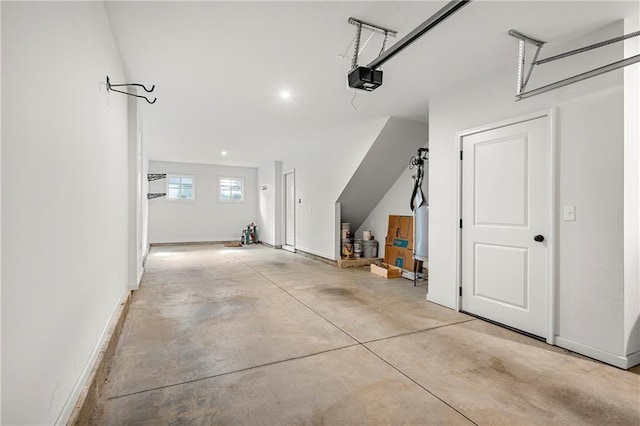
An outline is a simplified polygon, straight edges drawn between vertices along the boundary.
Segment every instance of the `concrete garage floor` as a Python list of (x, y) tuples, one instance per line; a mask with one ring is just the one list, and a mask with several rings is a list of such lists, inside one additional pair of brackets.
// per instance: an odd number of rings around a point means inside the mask
[(640, 425), (640, 375), (609, 366), (425, 301), (426, 287), (414, 287), (408, 279), (385, 280), (365, 270), (343, 270), (281, 250), (255, 246), (228, 249), (220, 245), (153, 247), (140, 290), (136, 292), (94, 420), (97, 424), (112, 425), (139, 424), (250, 424), (255, 425), (326, 424), (345, 425), (378, 424), (546, 424)]

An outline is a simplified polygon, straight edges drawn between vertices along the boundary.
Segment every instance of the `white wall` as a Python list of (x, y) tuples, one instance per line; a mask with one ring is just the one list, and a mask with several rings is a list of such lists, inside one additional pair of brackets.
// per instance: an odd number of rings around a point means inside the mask
[(282, 245), (282, 228), (281, 224), (282, 198), (282, 161), (273, 161), (260, 166), (257, 171), (258, 177), (258, 188), (257, 188), (259, 200), (258, 205), (258, 217), (257, 221), (259, 237), (260, 241), (277, 247)]
[[(624, 296), (625, 328), (624, 332), (625, 344), (625, 354), (629, 355), (635, 353), (635, 359), (640, 360), (640, 242), (640, 169), (640, 101), (640, 65), (637, 64), (624, 69), (624, 212)], [(640, 38), (636, 37), (624, 42), (624, 52), (626, 58), (640, 53)], [(624, 34), (640, 30), (640, 14), (625, 20)]]
[(65, 422), (84, 382), (103, 334), (113, 313), (127, 290), (127, 103), (125, 95), (105, 92), (105, 76), (109, 75), (114, 82), (124, 81), (124, 77), (103, 4), (99, 2), (2, 2), (2, 211), (2, 424), (49, 424)]
[(368, 121), (347, 127), (329, 129), (325, 134), (311, 135), (303, 144), (313, 147), (309, 150), (300, 150), (283, 160), (283, 170), (295, 169), (296, 213), (296, 248), (329, 259), (336, 259), (339, 222), (336, 227), (335, 203), (370, 147), (389, 118)]
[[(0, 102), (0, 190), (2, 187), (2, 136), (2, 102)], [(2, 252), (2, 244), (0, 243), (0, 331), (2, 328)], [(0, 193), (0, 242), (2, 241), (2, 203), (1, 190)], [(2, 380), (0, 380), (0, 423), (2, 420)], [(0, 47), (2, 44), (2, 7), (0, 3)], [(0, 54), (0, 98), (2, 93), (2, 59)], [(1, 355), (0, 358), (0, 379), (2, 376), (2, 368)], [(0, 337), (0, 355), (2, 352), (2, 340)]]
[[(412, 216), (413, 214), (410, 208), (410, 199), (413, 187), (412, 176), (416, 171), (407, 168), (398, 179), (387, 193), (370, 214), (359, 229), (355, 232), (356, 238), (362, 238), (362, 232), (366, 229), (372, 230), (375, 237), (379, 244), (378, 253), (378, 257), (384, 257), (385, 250), (385, 239), (388, 229), (388, 219), (389, 215), (395, 215)], [(427, 176), (425, 176), (423, 183), (423, 192), (428, 201), (428, 187)], [(407, 165), (409, 160), (407, 158)]]
[(559, 254), (558, 336), (609, 352), (618, 354), (622, 353), (623, 275), (623, 225), (622, 221), (623, 193), (623, 118), (622, 87), (617, 87), (562, 103), (558, 106), (559, 126), (559, 206), (576, 205), (576, 222), (559, 222)]
[[(514, 64), (430, 98), (430, 151), (429, 300), (455, 308), (457, 297), (456, 268), (456, 230), (459, 224), (456, 209), (456, 173), (458, 158), (456, 132), (486, 124), (553, 107), (557, 107), (558, 177), (558, 206), (575, 205), (577, 221), (563, 222), (560, 214), (556, 212), (558, 223), (558, 335), (567, 342), (576, 342), (584, 348), (615, 357), (623, 354), (622, 326), (623, 304), (623, 121), (623, 71), (617, 71), (519, 102), (514, 102), (515, 59), (516, 47), (514, 42)], [(549, 46), (545, 55), (608, 38), (622, 34), (621, 22), (565, 46)], [(623, 52), (619, 43), (599, 51), (599, 61), (619, 60)], [(595, 67), (591, 58), (577, 58), (574, 68), (584, 71)], [(553, 80), (553, 76), (539, 74), (538, 81), (548, 79)], [(539, 83), (532, 82), (531, 89)], [(573, 72), (569, 66), (565, 72)]]
[(350, 223), (353, 231), (360, 227), (362, 223), (388, 191), (407, 167), (410, 157), (415, 155), (418, 149), (426, 144), (427, 138), (427, 125), (423, 122), (395, 117), (390, 117), (382, 130), (371, 145), (355, 172), (348, 182), (338, 199), (341, 206), (341, 222)]
[[(129, 222), (128, 239), (128, 285), (130, 290), (137, 290), (143, 273), (142, 262), (142, 202), (141, 198), (142, 194), (142, 135), (140, 130), (141, 112), (138, 107), (138, 98), (128, 97), (128, 204), (128, 218)], [(135, 89), (129, 92), (136, 93)]]
[(142, 191), (141, 195), (142, 205), (141, 219), (142, 223), (141, 228), (142, 233), (141, 237), (142, 245), (142, 254), (143, 260), (147, 256), (149, 247), (149, 239), (148, 235), (149, 221), (148, 223), (149, 215), (149, 201), (147, 198), (147, 194), (149, 191), (149, 184), (147, 176), (149, 172), (149, 161), (143, 144), (142, 176)]
[[(253, 168), (151, 161), (149, 167), (150, 173), (159, 173), (195, 175), (196, 201), (178, 200), (170, 200), (165, 197), (149, 200), (149, 243), (216, 241), (240, 240), (242, 230), (251, 222), (256, 223), (258, 218), (257, 195), (257, 169)], [(218, 180), (220, 176), (244, 178), (244, 202), (228, 203), (218, 201)], [(167, 179), (149, 182), (149, 192), (166, 192)]]

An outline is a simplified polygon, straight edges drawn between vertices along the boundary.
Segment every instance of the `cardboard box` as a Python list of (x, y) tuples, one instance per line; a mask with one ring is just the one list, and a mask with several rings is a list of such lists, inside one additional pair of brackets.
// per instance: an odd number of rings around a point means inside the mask
[(375, 274), (383, 277), (388, 279), (395, 278), (400, 278), (402, 273), (401, 269), (387, 264), (378, 265), (374, 264), (371, 264), (370, 267), (371, 272)]
[(409, 270), (412, 270), (413, 268), (412, 250), (396, 246), (390, 245), (385, 245), (385, 251), (384, 262), (390, 265)]
[[(405, 270), (413, 272), (414, 270), (413, 250), (395, 246), (385, 245), (385, 251), (384, 262), (391, 265), (401, 268)], [(418, 271), (421, 271), (422, 266), (422, 262), (418, 262)]]
[(398, 247), (406, 249), (413, 249), (413, 237), (414, 233), (413, 226), (413, 216), (405, 216), (389, 215), (388, 232), (386, 238), (386, 245)]

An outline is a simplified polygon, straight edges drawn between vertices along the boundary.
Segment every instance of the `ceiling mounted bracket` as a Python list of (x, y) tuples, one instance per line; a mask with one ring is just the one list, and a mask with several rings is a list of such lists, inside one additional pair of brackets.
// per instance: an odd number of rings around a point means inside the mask
[(348, 23), (356, 26), (360, 25), (374, 32), (376, 32), (393, 37), (397, 36), (397, 31), (392, 30), (376, 25), (351, 17), (348, 19)]
[[(519, 40), (518, 53), (518, 69), (516, 95), (516, 101), (540, 94), (580, 81), (593, 77), (640, 62), (640, 54), (618, 61), (609, 64), (571, 77), (525, 92), (526, 87), (535, 66), (547, 63), (602, 47), (634, 37), (640, 36), (640, 31), (630, 33), (580, 48), (539, 60), (537, 59), (541, 49), (545, 42), (540, 41), (527, 36), (515, 30), (510, 29), (508, 35)], [(525, 51), (527, 43), (533, 45), (537, 48), (528, 70), (526, 77), (524, 76), (525, 68)]]
[[(542, 47), (546, 43), (529, 37), (512, 29), (507, 34), (519, 40), (518, 49), (518, 65), (517, 80), (516, 95), (520, 95), (525, 90), (533, 70), (536, 61)], [(525, 70), (526, 46), (527, 43), (534, 45), (536, 49), (533, 60), (528, 69), (526, 77), (524, 76)]]
[[(354, 53), (352, 58), (351, 71), (355, 70), (358, 66), (358, 58), (359, 54), (369, 41), (374, 33), (379, 33), (384, 35), (383, 45), (380, 54), (385, 50), (388, 37), (394, 37), (397, 35), (397, 31), (392, 30), (376, 25), (351, 17), (350, 16), (348, 23), (356, 26), (356, 32), (354, 48)], [(362, 48), (360, 49), (362, 29), (364, 28), (371, 31), (371, 35), (367, 40)]]

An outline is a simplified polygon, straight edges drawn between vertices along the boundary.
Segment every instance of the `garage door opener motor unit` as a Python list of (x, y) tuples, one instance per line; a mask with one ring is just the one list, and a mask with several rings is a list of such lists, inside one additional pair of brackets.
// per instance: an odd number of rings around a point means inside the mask
[[(348, 84), (350, 88), (368, 91), (372, 91), (382, 85), (382, 70), (377, 69), (369, 66), (358, 66), (358, 59), (359, 55), (376, 33), (383, 34), (384, 37), (379, 56), (385, 51), (386, 44), (389, 36), (395, 37), (398, 32), (391, 30), (350, 17), (348, 22), (356, 27), (356, 34), (354, 44), (354, 53), (352, 59), (351, 68), (348, 77)], [(372, 33), (361, 46), (361, 37), (363, 27)]]
[[(348, 22), (356, 27), (356, 34), (351, 68), (348, 75), (348, 87), (371, 92), (382, 85), (383, 73), (379, 68), (386, 62), (423, 35), (434, 28), (473, 0), (452, 0), (421, 24), (388, 49), (385, 50), (388, 36), (396, 37), (397, 32), (350, 17)], [(376, 32), (384, 34), (383, 44), (379, 54), (375, 59), (365, 66), (358, 66), (358, 56)], [(363, 27), (372, 33), (360, 48), (361, 35)]]

